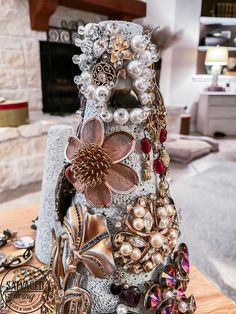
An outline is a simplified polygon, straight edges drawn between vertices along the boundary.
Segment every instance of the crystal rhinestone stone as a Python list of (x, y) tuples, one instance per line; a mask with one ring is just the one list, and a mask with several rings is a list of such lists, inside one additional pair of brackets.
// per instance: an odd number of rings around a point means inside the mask
[(165, 129), (161, 129), (160, 134), (160, 139), (159, 137), (160, 143), (164, 143), (167, 139), (167, 130)]
[(176, 285), (176, 270), (174, 266), (170, 264), (165, 267), (162, 273), (160, 278), (160, 282), (161, 286), (168, 288), (173, 287)]
[(148, 138), (143, 138), (140, 143), (141, 144), (141, 148), (142, 152), (146, 154), (150, 153), (151, 149), (151, 140)]
[(157, 160), (156, 158), (153, 162), (153, 167), (155, 172), (161, 175), (163, 175), (165, 173), (166, 169), (162, 160), (157, 158)]
[(180, 266), (181, 266), (182, 270), (185, 274), (188, 274), (190, 269), (189, 260), (188, 256), (184, 255), (182, 255)]
[(145, 299), (145, 303), (146, 309), (151, 310), (155, 310), (158, 306), (162, 299), (162, 295), (161, 290), (158, 285), (154, 285), (148, 292)]
[(120, 302), (128, 306), (135, 307), (139, 304), (141, 297), (141, 293), (140, 291), (137, 287), (133, 286), (132, 286), (127, 289), (123, 289), (120, 293), (119, 296)]

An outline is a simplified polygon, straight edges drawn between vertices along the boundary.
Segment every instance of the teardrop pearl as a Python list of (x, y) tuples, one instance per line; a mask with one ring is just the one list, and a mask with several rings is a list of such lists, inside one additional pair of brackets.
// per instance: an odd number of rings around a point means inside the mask
[(180, 301), (178, 305), (178, 310), (182, 313), (186, 313), (188, 309), (188, 307), (186, 303), (182, 301)]
[(156, 253), (152, 256), (152, 260), (155, 265), (159, 265), (163, 260), (162, 255), (160, 253)]
[(174, 215), (175, 211), (174, 207), (172, 206), (174, 205), (169, 204), (167, 205), (165, 205), (166, 211), (167, 211), (167, 215), (170, 216)]
[(163, 218), (167, 216), (167, 211), (165, 207), (161, 207), (157, 208), (157, 213), (158, 217)]

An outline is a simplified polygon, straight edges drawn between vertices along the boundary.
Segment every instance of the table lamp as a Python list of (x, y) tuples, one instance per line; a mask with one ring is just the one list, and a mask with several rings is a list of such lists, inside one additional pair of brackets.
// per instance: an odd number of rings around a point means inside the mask
[(229, 48), (225, 47), (215, 46), (217, 47), (209, 47), (207, 50), (205, 61), (205, 65), (210, 65), (212, 66), (211, 70), (212, 74), (212, 85), (208, 87), (207, 91), (216, 91), (214, 92), (221, 91), (226, 91), (223, 87), (218, 85), (218, 76), (220, 75), (222, 66), (228, 64), (228, 49)]

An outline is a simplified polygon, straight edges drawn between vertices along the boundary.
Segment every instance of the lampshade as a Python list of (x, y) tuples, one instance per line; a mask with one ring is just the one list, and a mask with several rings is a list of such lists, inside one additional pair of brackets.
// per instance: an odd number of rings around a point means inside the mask
[(205, 65), (227, 65), (228, 61), (228, 49), (227, 47), (223, 47), (218, 46), (214, 47), (209, 47), (207, 50), (205, 61)]

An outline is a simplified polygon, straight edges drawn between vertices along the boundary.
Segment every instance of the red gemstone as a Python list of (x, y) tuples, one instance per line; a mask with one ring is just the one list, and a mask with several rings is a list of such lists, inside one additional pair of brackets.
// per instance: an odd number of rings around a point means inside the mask
[(159, 137), (160, 143), (164, 143), (167, 139), (167, 130), (165, 129), (161, 129), (160, 132), (160, 139)]
[(151, 140), (148, 138), (143, 138), (140, 143), (141, 144), (141, 148), (142, 152), (146, 154), (150, 153), (151, 149)]
[(153, 167), (155, 172), (161, 175), (163, 175), (165, 173), (166, 169), (162, 160), (160, 159), (155, 159), (153, 162)]

